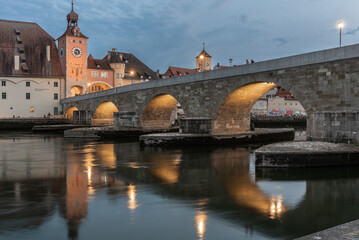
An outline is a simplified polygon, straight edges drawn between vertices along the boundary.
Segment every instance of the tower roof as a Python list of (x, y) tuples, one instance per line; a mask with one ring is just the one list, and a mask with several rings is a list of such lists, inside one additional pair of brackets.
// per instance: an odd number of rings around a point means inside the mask
[(70, 26), (71, 25), (76, 25), (77, 27), (77, 22), (79, 18), (79, 15), (75, 12), (73, 7), (74, 5), (73, 0), (72, 2), (72, 7), (71, 11), (67, 16), (68, 25)]
[(205, 50), (204, 48), (201, 52), (196, 58), (199, 58), (201, 56), (208, 57), (206, 58), (211, 58), (211, 57)]

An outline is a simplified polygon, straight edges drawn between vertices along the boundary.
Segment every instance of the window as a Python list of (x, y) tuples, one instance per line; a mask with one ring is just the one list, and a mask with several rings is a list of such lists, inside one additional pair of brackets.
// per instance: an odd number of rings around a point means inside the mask
[(92, 71), (91, 76), (94, 77), (98, 77), (99, 75), (97, 71)]
[(54, 107), (54, 115), (58, 115), (58, 107)]
[(6, 86), (6, 81), (2, 81), (1, 84), (1, 86)]
[(118, 73), (116, 73), (116, 78), (120, 78), (120, 74)]
[(30, 99), (30, 93), (26, 93), (26, 99)]
[(54, 95), (54, 100), (58, 100), (58, 94), (56, 92)]
[(58, 87), (58, 82), (54, 82), (54, 87)]
[(2, 95), (2, 99), (6, 99), (6, 97), (7, 97), (5, 92), (3, 92)]
[(83, 41), (79, 40), (79, 44), (82, 44), (82, 42)]
[(108, 73), (106, 72), (101, 72), (101, 78), (108, 78)]
[(30, 87), (30, 82), (26, 82), (26, 87)]

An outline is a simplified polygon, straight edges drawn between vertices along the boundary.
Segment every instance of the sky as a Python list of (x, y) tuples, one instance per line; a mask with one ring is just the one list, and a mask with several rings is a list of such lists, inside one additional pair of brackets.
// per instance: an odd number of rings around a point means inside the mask
[[(89, 38), (88, 51), (96, 58), (103, 58), (111, 48), (117, 48), (118, 51), (132, 53), (153, 70), (159, 69), (161, 73), (165, 72), (169, 66), (195, 68), (195, 57), (201, 52), (204, 41), (207, 52), (212, 56), (212, 67), (217, 63), (224, 65), (229, 65), (229, 59), (233, 59), (232, 64), (237, 65), (244, 64), (247, 58), (260, 61), (300, 54), (339, 46), (339, 31), (336, 24), (342, 20), (345, 24), (342, 36), (342, 45), (358, 44), (359, 36), (359, 0), (353, 0), (173, 0), (74, 0), (74, 9), (79, 15), (79, 25), (81, 32)], [(35, 22), (56, 39), (64, 33), (67, 25), (66, 16), (71, 11), (71, 0), (0, 0), (0, 19)]]

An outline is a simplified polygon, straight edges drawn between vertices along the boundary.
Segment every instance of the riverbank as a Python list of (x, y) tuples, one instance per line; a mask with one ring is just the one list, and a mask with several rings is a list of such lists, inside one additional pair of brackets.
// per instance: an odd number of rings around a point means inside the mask
[(72, 122), (68, 119), (64, 118), (10, 118), (8, 119), (0, 119), (0, 130), (31, 130), (34, 126), (39, 125), (56, 125), (69, 124)]
[(313, 234), (298, 238), (295, 240), (348, 240), (352, 240), (359, 239), (359, 220), (356, 220), (351, 222), (327, 229)]
[(268, 142), (288, 141), (292, 141), (294, 138), (294, 129), (289, 128), (281, 129), (271, 129), (267, 128), (263, 129), (258, 128), (256, 130), (234, 135), (222, 135), (200, 134), (193, 134), (171, 133), (152, 134), (144, 135), (140, 136), (140, 144), (143, 146), (182, 146), (205, 145), (231, 145), (252, 144)]
[(307, 120), (306, 116), (294, 116), (296, 115), (291, 116), (287, 115), (283, 116), (277, 116), (257, 115), (252, 115), (251, 118), (251, 122), (254, 126), (256, 128), (261, 127), (259, 128), (276, 127), (283, 127), (290, 126), (292, 127), (297, 126), (301, 126), (305, 127), (306, 125)]
[(325, 142), (314, 142), (303, 141), (299, 142), (286, 142), (276, 143), (264, 146), (256, 150), (255, 155), (255, 163), (256, 167), (272, 168), (291, 167), (316, 167), (339, 166), (346, 166), (359, 165), (359, 147), (353, 145), (340, 143), (340, 144)]

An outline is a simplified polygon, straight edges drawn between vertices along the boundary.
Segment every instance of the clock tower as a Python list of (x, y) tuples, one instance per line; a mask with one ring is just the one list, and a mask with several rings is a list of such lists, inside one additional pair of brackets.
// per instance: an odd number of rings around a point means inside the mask
[(196, 57), (196, 68), (198, 72), (208, 71), (211, 70), (211, 57), (205, 50), (205, 45), (203, 42), (203, 49), (201, 53)]
[(68, 97), (85, 94), (87, 89), (87, 37), (82, 34), (78, 25), (78, 14), (74, 12), (73, 5), (73, 0), (72, 3), (72, 8), (71, 12), (67, 16), (67, 28), (65, 32), (62, 36), (58, 38), (58, 48), (60, 59), (61, 66), (66, 78), (65, 85), (66, 92), (65, 97)]

